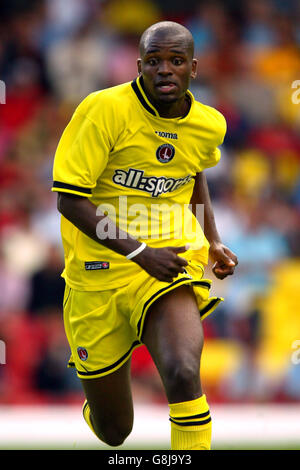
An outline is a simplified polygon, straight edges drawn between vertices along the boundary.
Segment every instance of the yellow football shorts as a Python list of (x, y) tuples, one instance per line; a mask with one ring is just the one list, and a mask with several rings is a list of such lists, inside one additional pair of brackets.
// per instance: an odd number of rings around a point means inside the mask
[(185, 267), (186, 273), (180, 273), (172, 283), (163, 282), (156, 279), (143, 270), (135, 276), (130, 277), (127, 284), (117, 289), (102, 291), (77, 291), (66, 285), (64, 299), (64, 325), (71, 352), (69, 367), (75, 367), (79, 378), (86, 379), (100, 377), (116, 371), (120, 367), (128, 360), (134, 349), (141, 345), (144, 321), (149, 307), (160, 297), (178, 287), (187, 284), (192, 286), (198, 303), (201, 319), (206, 318), (223, 299), (219, 297), (208, 297), (212, 281), (208, 279), (203, 279), (204, 270), (202, 265), (189, 261), (189, 265)]

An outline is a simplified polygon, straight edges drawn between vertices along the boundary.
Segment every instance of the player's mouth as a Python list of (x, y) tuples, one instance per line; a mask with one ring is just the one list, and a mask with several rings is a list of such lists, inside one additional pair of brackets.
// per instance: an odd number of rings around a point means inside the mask
[(158, 90), (162, 93), (167, 94), (174, 92), (177, 87), (177, 86), (174, 82), (168, 81), (160, 81), (155, 85)]

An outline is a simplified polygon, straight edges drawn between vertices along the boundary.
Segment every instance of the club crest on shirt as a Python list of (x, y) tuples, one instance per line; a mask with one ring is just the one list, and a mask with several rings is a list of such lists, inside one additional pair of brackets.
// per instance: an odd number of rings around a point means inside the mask
[(161, 144), (156, 151), (156, 158), (162, 163), (167, 163), (173, 159), (175, 152), (175, 148), (170, 144)]
[(82, 361), (86, 361), (88, 357), (88, 353), (86, 349), (87, 348), (82, 347), (78, 347), (77, 350), (77, 352), (79, 357)]

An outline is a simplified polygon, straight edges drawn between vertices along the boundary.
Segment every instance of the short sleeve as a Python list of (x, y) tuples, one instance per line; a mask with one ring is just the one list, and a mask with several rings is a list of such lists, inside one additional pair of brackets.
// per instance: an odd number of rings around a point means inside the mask
[(221, 157), (221, 152), (219, 148), (217, 147), (215, 148), (213, 148), (210, 153), (209, 151), (206, 156), (206, 158), (205, 167), (208, 168), (215, 166), (219, 161)]
[(206, 138), (204, 147), (201, 153), (201, 163), (202, 169), (209, 168), (215, 166), (220, 160), (221, 156), (221, 152), (219, 148), (223, 143), (227, 128), (226, 120), (222, 114), (213, 108), (209, 108), (210, 113), (209, 116), (210, 129), (208, 133)]
[(88, 197), (92, 196), (92, 190), (96, 185), (97, 180), (106, 167), (111, 146), (110, 140), (105, 130), (100, 128), (91, 120), (88, 117), (75, 112), (71, 120), (64, 131), (60, 140), (55, 154), (53, 170), (53, 184), (52, 191), (65, 192), (82, 196)]

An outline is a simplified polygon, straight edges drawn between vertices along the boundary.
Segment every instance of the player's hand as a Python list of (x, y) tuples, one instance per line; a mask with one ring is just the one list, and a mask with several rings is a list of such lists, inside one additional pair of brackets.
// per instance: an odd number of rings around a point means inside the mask
[(225, 279), (228, 275), (232, 275), (238, 263), (238, 259), (236, 255), (228, 248), (220, 242), (211, 243), (209, 253), (211, 259), (214, 263), (212, 269), (215, 276), (219, 279)]
[(185, 273), (184, 267), (188, 265), (188, 262), (183, 258), (177, 255), (188, 250), (189, 246), (176, 247), (152, 248), (148, 246), (138, 255), (131, 260), (134, 261), (141, 266), (144, 270), (157, 279), (164, 282), (171, 282), (177, 277), (179, 273)]

